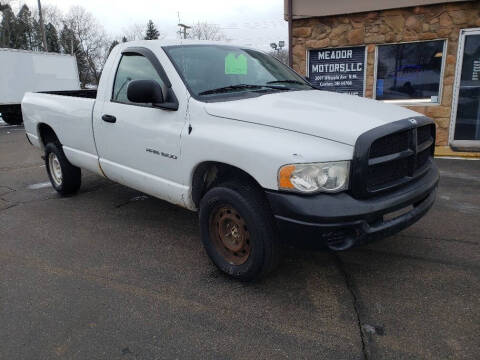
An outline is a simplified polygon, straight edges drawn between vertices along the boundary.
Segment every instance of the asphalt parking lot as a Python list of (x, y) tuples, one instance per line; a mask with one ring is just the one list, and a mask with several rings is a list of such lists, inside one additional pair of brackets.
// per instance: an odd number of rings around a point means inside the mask
[(296, 249), (290, 251), (277, 271), (261, 282), (246, 284), (233, 281), (220, 274), (208, 259), (201, 245), (195, 214), (85, 172), (80, 194), (61, 199), (51, 187), (38, 152), (27, 143), (23, 127), (0, 126), (0, 359), (190, 359), (197, 358), (220, 359), (363, 359), (478, 359), (480, 350), (480, 161), (438, 160), (442, 178), (436, 204), (426, 217), (412, 227), (393, 237), (342, 253), (314, 252)]

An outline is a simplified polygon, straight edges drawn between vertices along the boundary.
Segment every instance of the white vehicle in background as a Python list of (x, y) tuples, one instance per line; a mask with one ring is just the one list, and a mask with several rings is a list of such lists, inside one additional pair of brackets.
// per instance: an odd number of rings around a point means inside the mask
[(186, 42), (138, 41), (118, 45), (112, 51), (104, 67), (98, 90), (60, 91), (45, 93), (27, 93), (22, 102), (26, 133), (30, 142), (42, 151), (52, 185), (61, 195), (72, 195), (81, 186), (81, 168), (199, 213), (202, 240), (209, 256), (222, 271), (237, 279), (250, 280), (270, 272), (278, 262), (284, 242), (295, 243), (309, 242), (335, 250), (344, 250), (373, 239), (394, 234), (420, 219), (433, 204), (439, 177), (433, 158), (436, 126), (432, 120), (405, 108), (355, 96), (319, 91), (292, 70), (271, 56), (253, 49), (214, 42)]
[(80, 85), (76, 57), (69, 55), (54, 53), (36, 52), (4, 48), (0, 48), (0, 112), (4, 121), (9, 124), (14, 125), (22, 123), (21, 103), (23, 97), (26, 92), (39, 92), (55, 90), (80, 90)]

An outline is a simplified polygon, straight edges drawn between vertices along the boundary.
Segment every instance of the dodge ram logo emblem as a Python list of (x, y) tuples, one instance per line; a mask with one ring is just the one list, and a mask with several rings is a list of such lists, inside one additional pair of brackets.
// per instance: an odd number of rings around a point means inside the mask
[(417, 125), (417, 120), (415, 119), (409, 119), (409, 121), (410, 121), (412, 125)]

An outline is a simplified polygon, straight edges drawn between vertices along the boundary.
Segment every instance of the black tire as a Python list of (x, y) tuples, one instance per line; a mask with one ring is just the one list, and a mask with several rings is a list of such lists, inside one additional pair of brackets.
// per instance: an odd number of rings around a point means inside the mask
[(4, 122), (10, 125), (19, 125), (23, 123), (23, 119), (21, 113), (20, 114), (14, 113), (2, 113), (2, 118)]
[[(58, 142), (50, 142), (45, 147), (45, 163), (50, 181), (55, 190), (63, 196), (67, 196), (77, 192), (81, 185), (81, 169), (71, 164), (65, 156), (61, 144)], [(59, 168), (61, 169), (61, 179), (56, 175), (52, 165), (50, 163), (52, 157), (58, 159)]]
[[(201, 200), (199, 216), (201, 238), (207, 253), (215, 265), (222, 271), (233, 278), (244, 281), (250, 281), (263, 277), (274, 269), (279, 263), (283, 247), (277, 234), (276, 228), (272, 214), (262, 191), (255, 186), (233, 182), (229, 182), (217, 186), (209, 190)], [(215, 228), (220, 228), (220, 224), (212, 219), (220, 210), (225, 208), (233, 208), (236, 215), (241, 217), (248, 236), (248, 257), (240, 264), (234, 264), (221, 252), (230, 251), (226, 246), (224, 251), (218, 244), (220, 237), (215, 237)]]

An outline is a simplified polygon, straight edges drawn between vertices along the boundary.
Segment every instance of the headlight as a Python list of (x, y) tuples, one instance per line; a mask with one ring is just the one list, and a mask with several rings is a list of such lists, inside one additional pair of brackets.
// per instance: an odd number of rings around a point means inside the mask
[(298, 164), (286, 165), (280, 168), (278, 175), (278, 179), (279, 189), (284, 190), (295, 191), (305, 193), (324, 192), (328, 192), (332, 193), (342, 191), (348, 189), (349, 171), (350, 161), (339, 161), (337, 162)]

